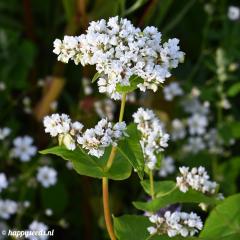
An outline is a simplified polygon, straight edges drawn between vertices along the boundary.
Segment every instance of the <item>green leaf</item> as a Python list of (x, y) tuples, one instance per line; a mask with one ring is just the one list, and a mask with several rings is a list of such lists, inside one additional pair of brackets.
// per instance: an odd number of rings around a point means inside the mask
[(101, 75), (101, 73), (97, 72), (96, 72), (92, 79), (92, 83), (94, 83)]
[(171, 238), (166, 235), (154, 236), (150, 236), (150, 235), (147, 230), (148, 227), (152, 226), (152, 222), (151, 224), (147, 217), (135, 215), (126, 215), (116, 218), (114, 216), (114, 227), (115, 233), (118, 239), (121, 240), (192, 240), (199, 239), (194, 237), (189, 238), (175, 237)]
[(98, 159), (98, 158), (88, 155), (85, 151), (78, 147), (75, 151), (68, 150), (64, 147), (58, 146), (44, 150), (39, 152), (42, 154), (51, 154), (56, 155), (66, 160), (70, 160), (73, 164), (73, 168), (81, 175), (97, 178), (107, 177), (114, 180), (120, 180), (127, 179), (131, 175), (131, 171), (132, 167), (122, 154), (118, 151), (111, 167), (109, 171), (105, 170), (106, 164), (111, 150), (111, 146), (106, 149), (103, 157)]
[(187, 191), (189, 192), (184, 193), (179, 190), (180, 189), (176, 189), (174, 190), (169, 192), (169, 194), (163, 195), (152, 200), (148, 202), (133, 202), (133, 204), (137, 209), (145, 211), (154, 212), (158, 211), (158, 210), (171, 204), (180, 203), (204, 203), (214, 205), (212, 204), (217, 204), (219, 200), (218, 200), (214, 197), (209, 197), (199, 192), (192, 190)]
[[(170, 193), (171, 192), (176, 188), (176, 186), (175, 182), (171, 181), (155, 181), (154, 183), (154, 187), (155, 195), (156, 197), (160, 197)], [(150, 185), (150, 181), (148, 180), (143, 180), (145, 181), (141, 181), (141, 184), (144, 189), (144, 190), (147, 194), (151, 195)]]
[(140, 133), (137, 128), (135, 124), (130, 124), (127, 128), (127, 134), (130, 136), (119, 142), (118, 147), (119, 151), (124, 155), (129, 162), (137, 172), (141, 180), (142, 178), (143, 180), (144, 172), (144, 158), (142, 150), (140, 143), (140, 137), (141, 139)]
[(117, 92), (124, 93), (129, 93), (135, 90), (136, 88), (137, 90), (137, 86), (139, 83), (143, 83), (144, 81), (141, 77), (134, 75), (132, 75), (129, 80), (130, 81), (130, 85), (126, 86), (124, 86), (118, 83), (116, 87)]
[(231, 196), (226, 199), (220, 204), (214, 208), (210, 214), (200, 235), (200, 237), (208, 238), (221, 239), (223, 238), (227, 240), (239, 240), (240, 238), (240, 194), (236, 194), (236, 195)]
[(236, 83), (234, 84), (229, 88), (227, 92), (228, 96), (233, 97), (234, 97), (240, 93), (240, 83)]

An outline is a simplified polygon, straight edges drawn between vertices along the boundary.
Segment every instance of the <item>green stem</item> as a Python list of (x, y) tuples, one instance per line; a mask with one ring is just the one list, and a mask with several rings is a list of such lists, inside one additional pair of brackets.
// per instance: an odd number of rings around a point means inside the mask
[[(109, 196), (108, 183), (108, 179), (107, 177), (103, 177), (102, 180), (102, 188), (103, 200), (104, 216), (107, 229), (109, 236), (111, 240), (116, 240), (116, 237), (113, 228), (111, 217), (111, 213), (109, 205)], [(115, 156), (116, 156), (117, 148), (113, 146), (107, 163), (106, 166), (106, 170), (109, 170), (111, 167), (113, 163)], [(126, 101), (126, 94), (125, 92), (122, 96), (120, 112), (119, 117), (119, 122), (122, 122), (123, 120), (124, 112)]]
[(153, 172), (151, 169), (149, 174), (150, 184), (150, 191), (152, 199), (154, 199), (155, 192), (154, 187), (154, 183)]

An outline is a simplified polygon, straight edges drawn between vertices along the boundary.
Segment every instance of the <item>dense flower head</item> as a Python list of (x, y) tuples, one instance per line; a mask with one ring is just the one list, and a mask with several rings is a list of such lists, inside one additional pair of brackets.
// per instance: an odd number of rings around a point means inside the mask
[(184, 167), (184, 166), (179, 168), (180, 172), (181, 175), (177, 177), (176, 182), (177, 180), (177, 185), (181, 191), (185, 193), (186, 192), (191, 188), (197, 191), (199, 191), (205, 194), (211, 195), (216, 193), (218, 185), (216, 182), (212, 181), (209, 180), (209, 176), (204, 167), (201, 166), (197, 168), (195, 167), (190, 170), (189, 167)]
[(132, 75), (136, 75), (142, 78), (144, 81), (137, 86), (143, 91), (149, 89), (156, 91), (161, 83), (171, 76), (170, 70), (177, 67), (179, 62), (183, 62), (184, 54), (178, 46), (179, 40), (175, 38), (163, 43), (161, 41), (161, 33), (154, 27), (147, 27), (142, 30), (133, 26), (129, 20), (116, 17), (112, 17), (107, 21), (103, 19), (98, 21), (92, 21), (85, 34), (76, 37), (70, 36), (65, 36), (63, 40), (56, 39), (54, 42), (54, 48), (53, 52), (58, 55), (58, 60), (66, 63), (70, 60), (74, 60), (75, 64), (90, 65), (96, 65), (96, 69), (101, 75), (98, 82), (100, 92), (107, 93), (114, 99), (119, 99), (120, 95), (116, 90), (117, 84), (124, 85), (129, 85), (129, 80)]
[(152, 110), (147, 109), (139, 108), (137, 112), (133, 114), (134, 121), (137, 125), (138, 130), (141, 132), (142, 136), (140, 141), (143, 151), (145, 157), (146, 165), (149, 169), (153, 170), (156, 166), (159, 153), (163, 151), (168, 145), (169, 135), (164, 132), (164, 130), (163, 125), (159, 119)]
[(45, 117), (43, 122), (45, 127), (45, 132), (49, 132), (52, 137), (58, 136), (59, 141), (60, 145), (64, 145), (67, 149), (71, 150), (75, 150), (78, 145), (87, 150), (89, 154), (95, 156), (99, 158), (104, 154), (105, 148), (111, 145), (117, 145), (117, 141), (127, 134), (125, 133), (126, 127), (126, 123), (122, 122), (114, 124), (105, 119), (99, 121), (94, 128), (87, 129), (83, 132), (83, 124), (79, 122), (73, 122), (68, 115), (64, 114), (61, 115), (57, 114), (53, 114), (53, 115)]
[(202, 221), (198, 215), (192, 212), (190, 214), (185, 212), (176, 212), (170, 213), (172, 212), (168, 211), (162, 217), (157, 215), (151, 215), (149, 218), (150, 222), (154, 224), (154, 226), (151, 226), (147, 228), (148, 232), (152, 235), (159, 234), (159, 235), (166, 234), (170, 237), (174, 237), (175, 236), (180, 235), (183, 237), (191, 236), (195, 235), (198, 231), (202, 229), (203, 225)]
[(37, 147), (33, 145), (33, 138), (27, 135), (26, 135), (22, 137), (18, 137), (14, 139), (13, 144), (14, 146), (12, 150), (12, 155), (17, 158), (19, 158), (22, 162), (26, 162), (30, 161), (31, 157), (32, 157), (36, 154), (37, 150)]
[(29, 234), (26, 238), (30, 240), (47, 240), (48, 238), (48, 236), (44, 234), (47, 230), (48, 230), (48, 226), (45, 224), (36, 220), (34, 220), (29, 226), (29, 230), (33, 232), (42, 232), (43, 234), (37, 234), (39, 235), (34, 234), (34, 235)]

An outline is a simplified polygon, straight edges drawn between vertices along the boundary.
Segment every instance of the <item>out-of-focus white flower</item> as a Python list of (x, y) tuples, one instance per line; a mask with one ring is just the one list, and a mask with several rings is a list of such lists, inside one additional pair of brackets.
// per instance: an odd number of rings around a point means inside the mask
[(174, 237), (175, 236), (180, 235), (183, 237), (192, 236), (199, 232), (202, 228), (203, 224), (199, 216), (196, 214), (192, 212), (190, 214), (185, 212), (176, 212), (170, 213), (172, 212), (168, 211), (163, 215), (165, 216), (161, 217), (157, 215), (152, 215), (149, 217), (149, 221), (153, 223), (155, 225), (147, 228), (147, 229), (151, 236), (152, 235), (156, 234), (161, 235), (166, 234), (170, 237)]
[(48, 209), (45, 210), (46, 217), (47, 216), (52, 216), (53, 214), (53, 210), (48, 208)]
[(206, 146), (204, 142), (202, 137), (190, 137), (188, 138), (188, 142), (184, 147), (184, 151), (193, 153), (195, 154), (202, 150), (203, 150), (207, 147)]
[(91, 84), (91, 83), (90, 79), (86, 78), (82, 78), (82, 83), (85, 96), (86, 95), (91, 95), (93, 92), (93, 90), (90, 84)]
[(184, 60), (184, 54), (178, 46), (179, 40), (175, 38), (171, 39), (164, 43), (161, 42), (161, 33), (154, 27), (146, 27), (142, 32), (139, 28), (135, 28), (129, 20), (116, 17), (112, 17), (107, 21), (103, 19), (95, 22), (91, 22), (86, 33), (76, 37), (70, 36), (65, 36), (63, 40), (56, 39), (54, 42), (54, 48), (53, 52), (58, 55), (58, 60), (66, 63), (71, 59), (77, 64), (81, 63), (83, 66), (88, 65), (96, 65), (96, 71), (102, 74), (98, 80), (99, 92), (105, 93), (109, 94), (112, 99), (120, 99), (121, 95), (116, 90), (117, 85), (126, 86), (130, 84), (130, 77), (136, 75), (142, 78), (144, 81), (137, 86), (142, 91), (149, 89), (156, 91), (161, 83), (171, 76), (170, 72), (172, 68), (176, 68), (180, 62)]
[(210, 153), (217, 154), (221, 154), (223, 151), (223, 146), (224, 142), (222, 138), (219, 135), (217, 129), (213, 129), (215, 128), (211, 129), (204, 135), (204, 139), (206, 143), (206, 145)]
[(157, 161), (158, 156), (160, 152), (164, 151), (164, 150), (168, 145), (169, 135), (164, 132), (163, 125), (160, 121), (155, 115), (153, 111), (148, 109), (139, 108), (137, 112), (133, 114), (134, 121), (137, 125), (138, 130), (140, 131), (142, 135), (140, 141), (144, 155), (146, 164), (147, 167), (152, 170), (155, 168)]
[(99, 158), (99, 157), (103, 156), (105, 148), (111, 145), (117, 145), (117, 141), (125, 135), (126, 125), (126, 123), (124, 122), (117, 123), (114, 125), (110, 122), (107, 121), (107, 119), (101, 119), (94, 128), (88, 129), (81, 135), (78, 136), (77, 141), (84, 149), (88, 150), (88, 153)]
[[(43, 233), (47, 231), (48, 230), (48, 226), (41, 222), (39, 222), (35, 220), (35, 221), (32, 222), (29, 226), (29, 230), (35, 232), (41, 232)], [(47, 240), (48, 238), (48, 236), (43, 234), (37, 234), (33, 235), (35, 236), (31, 235), (25, 237), (31, 240)]]
[(175, 98), (174, 97), (183, 95), (183, 90), (182, 90), (177, 82), (173, 82), (168, 85), (164, 87), (163, 91), (165, 100), (170, 101), (171, 101)]
[(10, 135), (11, 131), (11, 129), (7, 127), (2, 127), (4, 128), (0, 128), (0, 140), (4, 140), (6, 137)]
[(205, 115), (195, 114), (189, 118), (187, 122), (188, 122), (189, 130), (190, 134), (193, 135), (197, 134), (198, 135), (202, 135), (206, 132), (206, 128), (208, 123), (207, 118)]
[(6, 88), (6, 87), (5, 83), (1, 81), (0, 84), (0, 91), (4, 91)]
[(13, 142), (14, 148), (12, 149), (12, 153), (14, 157), (19, 158), (22, 162), (26, 162), (30, 160), (36, 153), (37, 151), (37, 147), (33, 145), (33, 138), (29, 136), (25, 135), (27, 136), (19, 137), (15, 138)]
[(5, 200), (0, 199), (0, 218), (8, 220), (11, 216), (12, 215), (16, 213), (18, 208), (18, 204), (14, 201), (10, 200), (9, 199)]
[(52, 111), (56, 111), (58, 106), (58, 102), (56, 101), (54, 101), (50, 103), (50, 108)]
[(222, 108), (227, 110), (231, 108), (231, 104), (227, 98), (224, 98), (222, 99), (221, 100), (219, 103), (219, 106)]
[(183, 139), (186, 135), (186, 130), (184, 124), (181, 120), (177, 119), (175, 119), (172, 121), (172, 125), (171, 138), (172, 140), (176, 140)]
[(56, 184), (57, 180), (57, 171), (53, 168), (46, 166), (38, 168), (37, 177), (36, 177), (38, 181), (43, 187), (47, 188)]
[(173, 158), (169, 156), (164, 157), (161, 161), (161, 163), (160, 168), (158, 173), (160, 177), (165, 177), (170, 174), (174, 172), (175, 171), (175, 167)]
[(229, 6), (228, 11), (228, 18), (233, 21), (238, 20), (240, 17), (240, 8), (235, 6)]
[(8, 187), (8, 183), (6, 175), (4, 173), (0, 173), (0, 192), (1, 194), (2, 190)]
[(203, 105), (197, 97), (191, 97), (186, 99), (182, 102), (184, 110), (187, 113), (195, 114), (196, 113), (202, 115), (207, 115), (209, 113), (209, 109), (210, 105), (209, 102), (204, 102)]
[(180, 176), (176, 178), (177, 184), (177, 185), (181, 191), (185, 193), (186, 192), (191, 188), (197, 191), (199, 191), (205, 194), (215, 194), (218, 186), (216, 182), (212, 181), (209, 180), (209, 176), (204, 167), (201, 166), (197, 168), (195, 167), (190, 170), (189, 169), (189, 168), (184, 166), (179, 168), (181, 174)]

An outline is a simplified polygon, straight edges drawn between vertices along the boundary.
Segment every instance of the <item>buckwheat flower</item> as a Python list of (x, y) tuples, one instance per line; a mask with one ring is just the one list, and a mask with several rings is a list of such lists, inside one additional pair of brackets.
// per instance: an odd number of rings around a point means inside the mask
[(138, 84), (138, 88), (142, 91), (149, 89), (156, 91), (161, 83), (171, 76), (171, 69), (177, 67), (179, 63), (183, 61), (184, 57), (184, 53), (179, 49), (179, 39), (173, 38), (162, 44), (161, 37), (161, 33), (154, 27), (147, 27), (142, 30), (133, 26), (129, 20), (116, 17), (112, 17), (107, 21), (103, 19), (95, 22), (91, 22), (85, 34), (76, 37), (70, 36), (65, 36), (63, 40), (56, 39), (54, 42), (54, 48), (53, 52), (58, 55), (58, 60), (66, 63), (70, 60), (74, 60), (75, 64), (90, 65), (95, 65), (97, 72), (102, 75), (98, 80), (99, 92), (106, 93), (113, 99), (121, 99), (121, 94), (116, 91), (117, 85), (126, 86), (130, 84), (130, 77), (135, 75), (141, 77), (143, 82)]
[(206, 131), (206, 128), (208, 124), (207, 117), (205, 115), (195, 114), (189, 118), (187, 122), (189, 127), (189, 131), (191, 135), (195, 135), (195, 134), (199, 135), (203, 135)]
[(228, 18), (233, 21), (235, 21), (239, 19), (240, 17), (240, 8), (235, 6), (229, 6), (228, 11)]
[[(28, 230), (36, 233), (39, 232), (46, 232), (48, 230), (48, 226), (41, 222), (39, 222), (35, 220), (29, 225)], [(43, 234), (36, 234), (32, 235), (29, 235), (25, 237), (29, 239), (32, 240), (47, 240), (48, 238), (48, 236)]]
[(161, 161), (160, 168), (158, 172), (158, 175), (161, 177), (165, 177), (170, 174), (174, 172), (175, 171), (175, 167), (173, 158), (169, 156), (164, 157)]
[(193, 153), (195, 154), (205, 149), (206, 148), (206, 144), (204, 142), (202, 137), (189, 137), (188, 140), (187, 144), (184, 147), (184, 151)]
[(4, 173), (0, 173), (0, 192), (1, 194), (2, 190), (8, 187), (8, 182), (5, 174)]
[(220, 154), (223, 153), (223, 148), (224, 142), (223, 140), (218, 133), (217, 129), (211, 128), (213, 129), (208, 130), (208, 132), (204, 135), (204, 139), (206, 143), (206, 145), (210, 153), (216, 154)]
[(46, 166), (38, 168), (37, 177), (36, 177), (38, 182), (44, 187), (47, 188), (56, 184), (57, 180), (57, 171), (53, 168)]
[(181, 139), (183, 139), (186, 135), (186, 130), (184, 124), (181, 120), (177, 119), (174, 119), (172, 122), (172, 128), (171, 135), (171, 139), (175, 141)]
[(35, 155), (37, 151), (37, 147), (33, 145), (33, 138), (29, 136), (25, 135), (27, 136), (19, 137), (15, 138), (13, 142), (14, 148), (13, 146), (12, 152), (13, 156), (20, 159), (23, 162), (27, 162)]
[(152, 110), (147, 109), (139, 108), (137, 112), (133, 114), (134, 121), (137, 125), (138, 130), (140, 131), (142, 136), (140, 141), (145, 159), (146, 166), (152, 171), (155, 167), (157, 163), (158, 156), (168, 145), (169, 135), (164, 132), (163, 124), (161, 122), (156, 116)]
[(176, 178), (177, 185), (181, 191), (185, 193), (186, 192), (191, 188), (197, 191), (199, 191), (203, 193), (208, 195), (215, 194), (218, 186), (216, 182), (212, 181), (209, 180), (209, 176), (204, 167), (201, 166), (197, 168), (195, 167), (190, 170), (188, 167), (180, 167), (179, 170), (181, 175), (180, 176)]
[(116, 123), (115, 125), (110, 122), (107, 121), (107, 119), (101, 119), (94, 128), (88, 129), (81, 135), (78, 136), (77, 139), (78, 144), (80, 144), (82, 148), (86, 149), (90, 155), (92, 155), (98, 158), (102, 156), (103, 156), (106, 147), (110, 146), (111, 145), (116, 146), (118, 140), (125, 136), (126, 125), (125, 122)]
[(162, 216), (154, 215), (149, 216), (149, 221), (155, 225), (147, 228), (147, 229), (151, 236), (156, 234), (161, 235), (166, 234), (170, 237), (174, 237), (178, 235), (182, 236), (183, 237), (193, 236), (201, 230), (203, 226), (202, 222), (199, 216), (196, 214), (192, 212), (190, 214), (185, 212), (176, 212), (170, 213), (172, 212), (168, 211)]
[(6, 137), (10, 135), (11, 131), (11, 129), (7, 127), (2, 127), (4, 128), (0, 128), (0, 140), (4, 140)]
[(185, 99), (182, 103), (184, 111), (187, 113), (194, 114), (207, 115), (209, 112), (209, 106), (210, 106), (209, 102), (207, 102), (201, 103), (198, 97), (192, 97)]
[(18, 208), (18, 204), (14, 201), (8, 199), (4, 200), (0, 199), (0, 218), (7, 220), (12, 216), (10, 215), (12, 215), (16, 213)]
[(177, 82), (173, 82), (168, 85), (164, 87), (163, 91), (165, 100), (170, 101), (171, 101), (175, 98), (174, 97), (183, 95), (183, 90), (182, 90)]

